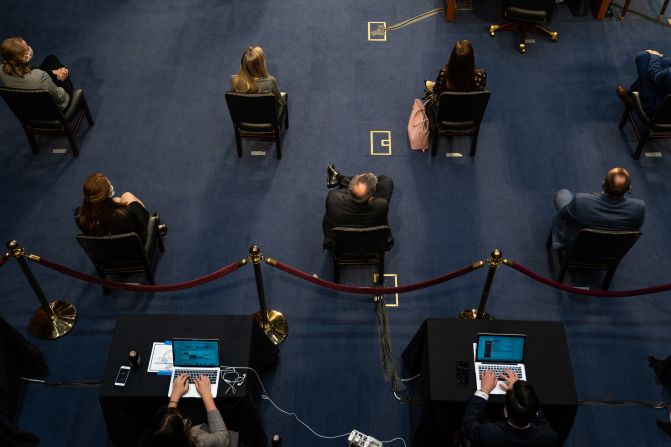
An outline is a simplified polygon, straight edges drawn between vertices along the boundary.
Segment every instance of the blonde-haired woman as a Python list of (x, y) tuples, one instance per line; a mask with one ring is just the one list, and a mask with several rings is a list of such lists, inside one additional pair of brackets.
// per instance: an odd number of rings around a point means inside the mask
[(265, 55), (262, 48), (255, 46), (246, 48), (241, 58), (240, 69), (239, 74), (231, 76), (231, 90), (240, 93), (272, 93), (276, 96), (278, 104), (282, 105), (286, 104), (285, 95), (280, 90), (274, 77), (269, 74), (266, 64)]

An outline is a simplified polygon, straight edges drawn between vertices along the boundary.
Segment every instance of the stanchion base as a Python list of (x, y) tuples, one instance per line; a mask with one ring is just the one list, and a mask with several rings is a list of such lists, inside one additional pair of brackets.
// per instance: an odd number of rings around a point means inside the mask
[(273, 344), (278, 345), (284, 342), (288, 335), (288, 323), (285, 317), (279, 311), (273, 310), (269, 310), (267, 313), (268, 324), (264, 325), (262, 313), (261, 311), (255, 313), (254, 316), (255, 321), (256, 321)]
[(42, 307), (38, 308), (32, 315), (29, 325), (29, 329), (36, 337), (48, 340), (56, 339), (65, 335), (73, 329), (77, 321), (78, 314), (73, 304), (57, 300), (48, 303), (54, 315), (50, 316), (48, 312)]
[(489, 320), (493, 320), (494, 318), (492, 315), (486, 312), (483, 312), (479, 319), (478, 317), (478, 313), (477, 309), (468, 309), (461, 312), (458, 316), (458, 318), (464, 320), (473, 320), (478, 319)]

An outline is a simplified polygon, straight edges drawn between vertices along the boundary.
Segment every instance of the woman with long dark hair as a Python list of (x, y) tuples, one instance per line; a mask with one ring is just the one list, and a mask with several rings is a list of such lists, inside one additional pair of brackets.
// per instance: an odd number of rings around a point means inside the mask
[(241, 58), (240, 69), (238, 74), (231, 76), (231, 90), (238, 93), (273, 93), (276, 97), (278, 104), (282, 105), (286, 103), (286, 100), (282, 94), (274, 77), (269, 74), (266, 64), (265, 54), (262, 48), (256, 46), (246, 48)]
[[(77, 225), (84, 234), (94, 236), (101, 236), (134, 232), (138, 234), (144, 243), (146, 239), (149, 214), (141, 200), (129, 192), (123, 193), (120, 197), (116, 197), (113, 186), (107, 177), (101, 173), (95, 173), (86, 179), (83, 188), (83, 205), (75, 210), (75, 218)], [(160, 231), (165, 232), (165, 225)]]
[(184, 416), (177, 407), (180, 399), (189, 389), (188, 376), (180, 375), (173, 384), (173, 389), (168, 406), (161, 408), (155, 416), (149, 429), (142, 435), (138, 444), (143, 447), (228, 447), (229, 437), (228, 431), (221, 415), (215, 404), (211, 391), (210, 381), (207, 377), (201, 376), (195, 379), (196, 389), (200, 395), (207, 413), (208, 423), (192, 426), (190, 420)]
[(455, 45), (450, 56), (449, 62), (441, 68), (435, 82), (425, 81), (426, 87), (429, 93), (436, 98), (444, 91), (466, 92), (471, 91), (484, 90), (486, 85), (486, 71), (483, 69), (475, 69), (475, 62), (474, 51), (470, 41), (466, 40), (459, 40)]

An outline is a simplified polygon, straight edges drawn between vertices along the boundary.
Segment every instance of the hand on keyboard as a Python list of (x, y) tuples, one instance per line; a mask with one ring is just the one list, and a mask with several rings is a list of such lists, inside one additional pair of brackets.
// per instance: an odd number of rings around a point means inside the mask
[(504, 380), (499, 386), (504, 390), (508, 391), (507, 390), (511, 389), (513, 385), (518, 379), (518, 377), (516, 373), (509, 369), (505, 369), (499, 378)]
[(208, 397), (211, 399), (212, 398), (211, 385), (210, 379), (208, 377), (201, 375), (196, 378), (195, 383), (196, 389), (199, 395), (204, 399)]

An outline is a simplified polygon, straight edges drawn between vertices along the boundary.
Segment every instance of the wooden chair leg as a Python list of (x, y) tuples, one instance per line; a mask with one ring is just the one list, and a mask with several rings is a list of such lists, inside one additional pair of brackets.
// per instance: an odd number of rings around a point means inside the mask
[(276, 127), (275, 132), (276, 152), (276, 159), (281, 159), (282, 153), (281, 154), (282, 148), (281, 136), (280, 129)]
[(39, 150), (34, 134), (28, 130), (24, 128), (24, 130), (27, 136), (27, 138), (31, 147), (33, 155), (37, 155)]
[(476, 152), (477, 143), (479, 131), (479, 125), (476, 125), (475, 131), (474, 132), (472, 136), (470, 157), (474, 157)]
[(626, 107), (621, 118), (619, 122), (619, 128), (622, 129), (623, 129), (626, 123), (630, 112), (630, 108), (628, 107)]
[(431, 155), (433, 158), (436, 154), (440, 137), (440, 134), (438, 128), (436, 127), (432, 133), (432, 142)]
[(557, 277), (557, 281), (561, 283), (563, 283), (567, 270), (567, 262), (562, 262), (559, 273)]
[(78, 145), (76, 139), (76, 135), (73, 134), (70, 129), (66, 127), (65, 130), (66, 130), (66, 134), (70, 144), (73, 155), (73, 156), (77, 157), (79, 154), (79, 150)]
[(646, 129), (640, 136), (639, 142), (636, 151), (634, 155), (634, 160), (639, 160), (643, 151), (643, 149), (649, 137), (649, 133)]
[(618, 264), (616, 264), (610, 268), (607, 272), (606, 276), (602, 284), (602, 290), (608, 290), (610, 284), (616, 270), (618, 266)]
[(241, 137), (238, 129), (235, 127), (234, 129), (236, 142), (237, 154), (239, 158), (242, 157), (242, 146)]
[(629, 8), (630, 2), (632, 0), (626, 0), (623, 7), (622, 8), (619, 18), (619, 21), (622, 22)]

